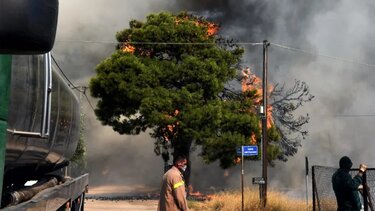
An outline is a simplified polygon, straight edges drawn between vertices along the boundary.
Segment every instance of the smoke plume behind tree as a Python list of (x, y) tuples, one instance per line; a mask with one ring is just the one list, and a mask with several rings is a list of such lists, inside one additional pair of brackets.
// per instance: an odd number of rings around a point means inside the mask
[[(166, 10), (178, 11), (183, 10), (191, 11), (219, 21), (224, 34), (242, 41), (261, 42), (266, 39), (272, 42), (303, 49), (313, 52), (368, 63), (372, 63), (375, 52), (372, 42), (375, 32), (372, 24), (375, 20), (375, 16), (371, 11), (374, 3), (368, 0), (357, 3), (347, 0), (333, 2), (321, 1), (248, 1), (189, 1), (151, 0), (147, 1), (93, 0), (83, 0), (79, 1), (65, 0), (60, 2), (59, 23), (55, 47), (53, 53), (66, 73), (76, 84), (87, 85), (88, 80), (94, 73), (95, 65), (110, 54), (115, 45), (114, 33), (128, 26), (130, 19), (143, 19), (148, 13)], [(278, 163), (276, 167), (269, 170), (269, 178), (272, 184), (288, 187), (300, 187), (304, 181), (304, 156), (309, 156), (311, 164), (335, 166), (342, 155), (347, 155), (352, 158), (354, 165), (364, 162), (371, 166), (375, 156), (372, 150), (374, 148), (372, 126), (375, 122), (372, 110), (375, 101), (374, 67), (336, 60), (321, 56), (311, 55), (271, 46), (269, 64), (269, 78), (272, 83), (283, 83), (294, 82), (294, 79), (305, 81), (316, 98), (313, 102), (303, 108), (300, 113), (309, 113), (311, 118), (308, 128), (310, 135), (302, 144), (300, 151), (286, 163)], [(147, 135), (137, 138), (116, 135), (110, 128), (102, 127), (96, 120), (88, 104), (83, 100), (84, 112), (88, 113), (87, 136), (89, 163), (92, 175), (91, 184), (95, 184), (115, 182), (120, 183), (142, 183), (146, 181), (158, 188), (160, 179), (149, 175), (160, 175), (161, 163), (152, 153), (152, 141)], [(234, 169), (228, 174), (213, 165), (204, 168), (204, 173), (200, 173), (200, 167), (196, 166), (197, 175), (192, 175), (192, 183), (195, 179), (198, 185), (209, 187), (219, 183), (225, 178), (228, 185), (239, 184), (239, 173)], [(261, 67), (261, 48), (245, 46), (247, 48), (245, 60), (259, 74)], [(248, 162), (244, 174), (249, 175), (260, 176), (259, 163)], [(107, 167), (119, 171), (112, 176), (99, 176)], [(69, 40), (113, 41), (113, 43), (97, 43), (65, 42)], [(111, 159), (123, 161), (113, 165)], [(142, 165), (135, 161), (135, 157), (141, 160)], [(139, 170), (146, 177), (140, 178)], [(292, 168), (294, 179), (290, 180)], [(94, 106), (96, 100), (90, 99)]]

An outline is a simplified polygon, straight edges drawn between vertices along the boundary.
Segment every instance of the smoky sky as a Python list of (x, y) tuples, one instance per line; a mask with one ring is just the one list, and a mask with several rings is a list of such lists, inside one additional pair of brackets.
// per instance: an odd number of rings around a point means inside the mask
[[(303, 189), (305, 177), (304, 172), (304, 157), (308, 156), (311, 165), (335, 166), (342, 155), (349, 155), (352, 159), (355, 166), (362, 162), (375, 167), (374, 136), (375, 113), (373, 109), (375, 102), (375, 68), (370, 64), (375, 64), (374, 26), (375, 16), (372, 10), (375, 3), (369, 0), (355, 2), (348, 0), (331, 1), (263, 0), (233, 0), (223, 1), (205, 0), (201, 1), (195, 0), (184, 1), (178, 0), (82, 0), (78, 1), (64, 0), (60, 2), (59, 22), (55, 46), (53, 53), (56, 59), (69, 77), (78, 85), (87, 86), (90, 78), (95, 75), (95, 66), (113, 52), (115, 47), (115, 33), (127, 27), (130, 20), (135, 19), (144, 20), (147, 15), (154, 12), (169, 11), (173, 12), (186, 11), (202, 16), (220, 24), (220, 35), (243, 42), (261, 42), (265, 40), (272, 42), (269, 50), (269, 82), (292, 86), (295, 80), (301, 80), (306, 82), (315, 98), (312, 102), (305, 104), (295, 115), (308, 113), (311, 119), (306, 128), (310, 135), (302, 142), (302, 146), (295, 157), (289, 159), (287, 163), (277, 162), (275, 167), (269, 169), (269, 178), (272, 186), (280, 188)], [(145, 184), (157, 188), (160, 184), (162, 163), (161, 158), (153, 155), (153, 141), (147, 133), (136, 136), (117, 135), (111, 128), (102, 126), (96, 119), (87, 101), (82, 100), (82, 110), (86, 115), (86, 139), (88, 150), (88, 165), (92, 185), (113, 184), (127, 185), (132, 184)], [(240, 187), (239, 167), (226, 171), (219, 169), (218, 164), (204, 165), (198, 156), (193, 156), (192, 184), (204, 188)], [(262, 46), (253, 46), (243, 45), (246, 51), (243, 60), (243, 64), (251, 67), (257, 74), (261, 74), (262, 62)], [(260, 176), (260, 162), (246, 162), (245, 167), (246, 181), (250, 184), (251, 176)], [(308, 51), (309, 54), (278, 47), (272, 43)], [(95, 106), (96, 99), (90, 98), (91, 103)], [(198, 148), (194, 155), (199, 153)]]

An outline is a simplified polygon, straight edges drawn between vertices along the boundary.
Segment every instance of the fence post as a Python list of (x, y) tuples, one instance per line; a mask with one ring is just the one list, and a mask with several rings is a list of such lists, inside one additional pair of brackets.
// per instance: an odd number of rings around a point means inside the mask
[(312, 198), (313, 207), (313, 211), (314, 211), (316, 210), (315, 205), (315, 199), (316, 201), (315, 194), (315, 190), (316, 192), (315, 187), (315, 173), (314, 169), (315, 170), (314, 166), (312, 166), (312, 196), (313, 200)]
[(367, 179), (366, 172), (363, 173), (363, 178), (362, 182), (363, 190), (362, 188), (363, 192), (363, 199), (364, 207), (364, 211), (368, 211), (368, 199), (367, 186), (366, 188), (367, 184)]

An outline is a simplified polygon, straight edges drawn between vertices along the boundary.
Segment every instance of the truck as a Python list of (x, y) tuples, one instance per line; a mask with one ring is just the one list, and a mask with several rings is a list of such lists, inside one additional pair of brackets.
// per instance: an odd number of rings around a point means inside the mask
[(71, 164), (70, 160), (75, 152), (78, 144), (80, 132), (80, 108), (78, 98), (60, 72), (59, 66), (51, 58), (51, 51), (54, 45), (58, 19), (58, 0), (0, 0), (0, 184), (1, 210), (84, 210), (84, 199), (88, 186), (88, 174), (83, 173), (74, 177), (67, 175), (66, 170)]

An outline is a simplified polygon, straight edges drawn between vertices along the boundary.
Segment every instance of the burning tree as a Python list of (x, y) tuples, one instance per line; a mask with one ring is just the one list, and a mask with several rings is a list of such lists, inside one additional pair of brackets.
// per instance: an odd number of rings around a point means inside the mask
[[(186, 13), (175, 15), (168, 13), (150, 14), (144, 22), (134, 20), (130, 22), (130, 28), (117, 33), (116, 37), (119, 43), (116, 52), (109, 58), (102, 61), (96, 68), (97, 75), (90, 80), (90, 87), (91, 95), (99, 99), (95, 112), (99, 120), (105, 125), (112, 126), (114, 130), (121, 134), (130, 134), (135, 135), (147, 130), (155, 140), (155, 153), (161, 156), (166, 163), (172, 155), (182, 154), (189, 156), (192, 149), (196, 146), (201, 146), (201, 155), (206, 162), (220, 161), (221, 167), (226, 168), (235, 165), (236, 147), (241, 145), (260, 144), (260, 137), (259, 116), (256, 111), (258, 95), (256, 90), (247, 90), (243, 92), (238, 92), (228, 89), (227, 82), (235, 80), (241, 57), (244, 51), (240, 47), (218, 37), (218, 25), (210, 22), (203, 18), (190, 15)], [(275, 142), (288, 138), (272, 122), (268, 128), (269, 142)], [(282, 145), (268, 145), (269, 161), (280, 158)], [(290, 108), (286, 113), (276, 114), (281, 117), (287, 117), (288, 112), (293, 112), (293, 108), (275, 103), (283, 108)], [(284, 97), (280, 102), (286, 102)]]
[[(292, 88), (287, 89), (284, 84), (283, 86), (276, 85), (267, 87), (267, 92), (270, 93), (268, 97), (270, 103), (267, 108), (267, 124), (268, 134), (271, 138), (267, 141), (272, 145), (268, 147), (268, 162), (273, 165), (273, 160), (276, 158), (283, 161), (287, 161), (287, 157), (292, 156), (297, 153), (297, 149), (301, 146), (301, 140), (306, 138), (307, 134), (307, 131), (303, 129), (303, 126), (308, 123), (309, 119), (308, 113), (306, 116), (302, 115), (296, 117), (294, 113), (298, 109), (305, 103), (311, 101), (314, 97), (310, 92), (307, 83), (296, 80)], [(243, 93), (250, 91), (255, 92), (254, 103), (256, 107), (260, 107), (263, 104), (262, 99), (262, 80), (254, 74), (247, 68), (242, 71), (241, 77), (237, 78), (241, 83)], [(251, 142), (255, 142), (255, 135), (253, 135)], [(255, 112), (254, 110), (249, 112)]]
[(280, 148), (282, 152), (277, 155), (278, 160), (287, 161), (287, 157), (292, 156), (297, 153), (297, 149), (301, 146), (301, 139), (305, 139), (308, 133), (307, 131), (303, 129), (303, 126), (308, 123), (309, 119), (309, 114), (297, 116), (293, 115), (295, 111), (301, 107), (304, 103), (309, 102), (315, 97), (310, 94), (308, 85), (304, 82), (296, 80), (294, 84), (291, 88), (287, 89), (286, 90), (285, 85), (281, 86), (276, 85), (274, 89), (271, 93), (270, 98), (272, 99), (271, 104), (273, 108), (273, 113), (276, 126), (277, 124), (278, 131), (281, 137), (279, 144)]

